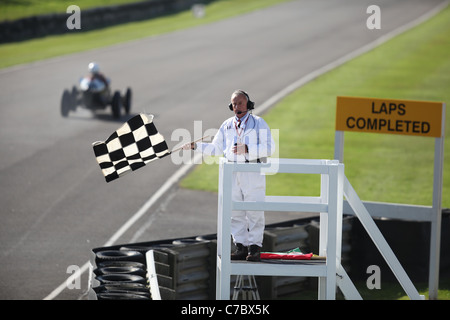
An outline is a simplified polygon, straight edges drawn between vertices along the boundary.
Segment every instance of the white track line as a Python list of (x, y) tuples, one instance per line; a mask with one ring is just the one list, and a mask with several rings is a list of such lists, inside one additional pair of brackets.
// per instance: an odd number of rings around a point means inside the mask
[[(372, 42), (338, 59), (333, 62), (318, 69), (304, 76), (274, 95), (253, 111), (256, 114), (261, 114), (283, 98), (310, 81), (325, 73), (330, 71), (355, 58), (373, 49), (400, 34), (418, 25), (432, 17), (448, 6), (450, 1), (445, 1), (425, 14), (410, 22), (392, 31)], [(172, 175), (163, 185), (106, 243), (104, 247), (111, 246), (138, 220), (176, 183), (199, 161), (202, 156), (201, 154), (195, 154), (193, 161), (189, 164), (185, 164)], [(80, 268), (79, 272), (76, 272), (43, 299), (46, 300), (51, 300), (57, 297), (63, 290), (67, 288), (67, 283), (72, 283), (76, 278), (81, 276), (88, 269), (90, 261), (88, 261)]]

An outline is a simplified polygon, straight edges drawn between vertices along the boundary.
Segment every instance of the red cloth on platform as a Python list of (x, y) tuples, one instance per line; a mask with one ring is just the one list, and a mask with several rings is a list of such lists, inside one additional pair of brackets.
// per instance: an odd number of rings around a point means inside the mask
[(290, 253), (280, 253), (262, 252), (260, 255), (261, 259), (274, 259), (295, 260), (309, 260), (313, 257), (313, 253), (306, 254)]

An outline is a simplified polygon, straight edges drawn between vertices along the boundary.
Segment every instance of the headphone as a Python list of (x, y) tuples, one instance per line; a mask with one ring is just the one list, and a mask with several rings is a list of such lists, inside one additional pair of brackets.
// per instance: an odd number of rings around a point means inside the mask
[[(253, 110), (254, 108), (255, 103), (252, 101), (251, 101), (249, 96), (245, 91), (241, 90), (237, 90), (232, 94), (242, 94), (246, 96), (247, 100), (247, 109), (249, 110)], [(233, 110), (233, 106), (231, 102), (229, 105), (229, 108), (232, 112)]]

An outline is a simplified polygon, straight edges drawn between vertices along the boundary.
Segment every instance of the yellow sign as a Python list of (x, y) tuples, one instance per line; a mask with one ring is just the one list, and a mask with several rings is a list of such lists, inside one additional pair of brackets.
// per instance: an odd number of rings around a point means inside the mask
[(442, 125), (443, 109), (443, 103), (439, 102), (418, 101), (368, 98), (350, 97), (337, 97), (336, 126), (336, 130), (343, 131), (369, 132), (376, 133), (389, 133), (394, 134), (439, 137), (443, 135)]

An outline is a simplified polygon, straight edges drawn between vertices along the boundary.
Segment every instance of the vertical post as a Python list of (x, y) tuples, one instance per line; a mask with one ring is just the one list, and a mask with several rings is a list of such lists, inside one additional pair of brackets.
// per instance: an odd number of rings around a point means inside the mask
[(435, 139), (434, 173), (433, 180), (433, 199), (432, 208), (434, 216), (431, 222), (430, 243), (429, 279), (429, 300), (436, 300), (438, 297), (439, 276), (440, 254), (441, 227), (442, 215), (442, 199), (443, 177), (444, 146), (445, 126), (445, 103), (442, 106), (442, 123), (441, 127), (442, 131), (441, 137)]
[(334, 150), (335, 150), (334, 154), (334, 158), (335, 160), (339, 160), (339, 162), (343, 163), (343, 157), (344, 137), (344, 131), (335, 130), (335, 143)]
[(218, 208), (217, 231), (217, 244), (216, 267), (216, 299), (220, 299), (221, 285), (221, 279), (222, 261), (220, 257), (222, 256), (222, 223), (223, 209), (222, 211), (223, 205), (223, 170), (224, 162), (221, 157), (219, 164), (218, 188)]
[(339, 181), (343, 179), (343, 165), (329, 165), (329, 169), (328, 216), (328, 235), (326, 260), (327, 268), (326, 291), (326, 300), (334, 300), (336, 297), (336, 272), (339, 265), (340, 267), (340, 255), (342, 231), (338, 229), (343, 223), (338, 221), (342, 219), (343, 183)]
[(337, 193), (337, 209), (336, 213), (337, 217), (337, 235), (336, 240), (337, 246), (336, 251), (337, 253), (336, 268), (339, 268), (341, 263), (342, 241), (343, 216), (343, 200), (344, 196), (343, 192), (344, 176), (344, 164), (337, 164), (337, 179), (336, 183)]
[(217, 269), (216, 292), (216, 298), (223, 300), (230, 300), (230, 282), (231, 268), (230, 264), (231, 246), (230, 240), (231, 230), (232, 192), (232, 183), (233, 167), (231, 163), (226, 163), (226, 159), (221, 159), (219, 175), (219, 188), (218, 221), (217, 254)]
[[(328, 212), (321, 212), (320, 215), (319, 238), (319, 252), (318, 254), (322, 256), (326, 256), (327, 244), (327, 239), (328, 217)], [(321, 180), (320, 199), (321, 203), (328, 203), (329, 174), (321, 174)], [(326, 284), (326, 277), (318, 277), (318, 300), (325, 300)]]

